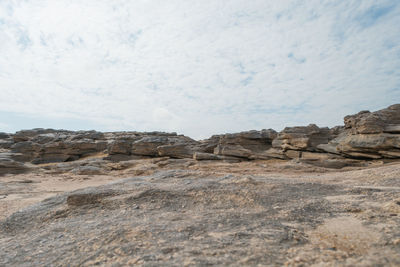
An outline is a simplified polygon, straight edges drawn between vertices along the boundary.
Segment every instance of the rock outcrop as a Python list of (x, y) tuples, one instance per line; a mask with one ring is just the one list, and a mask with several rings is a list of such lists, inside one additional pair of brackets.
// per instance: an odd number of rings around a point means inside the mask
[(396, 104), (385, 109), (374, 112), (364, 111), (354, 115), (344, 117), (345, 130), (334, 139), (327, 144), (317, 146), (326, 152), (339, 154), (347, 157), (365, 159), (398, 158), (400, 158), (400, 104)]
[(334, 166), (338, 168), (363, 164), (360, 160), (393, 159), (400, 159), (400, 103), (375, 112), (364, 111), (344, 117), (344, 125), (331, 128), (321, 128), (314, 124), (306, 126), (287, 127), (279, 133), (271, 129), (258, 131), (255, 130), (231, 134), (215, 135), (208, 139), (199, 141), (194, 140), (186, 136), (174, 133), (156, 132), (109, 132), (103, 133), (95, 131), (75, 131), (44, 129), (22, 130), (14, 134), (0, 133), (0, 153), (11, 153), (3, 157), (2, 173), (6, 172), (14, 164), (17, 170), (19, 163), (28, 162), (36, 164), (73, 161), (96, 155), (103, 155), (103, 160), (120, 161), (153, 157), (166, 157), (180, 159), (211, 160), (222, 160), (232, 162), (251, 160), (263, 160), (275, 158), (286, 160), (291, 159), (320, 166)]
[(12, 174), (27, 172), (30, 169), (24, 163), (20, 162), (17, 161), (13, 159), (14, 154), (13, 153), (9, 153), (5, 152), (7, 153), (0, 153), (0, 176), (2, 175), (11, 173)]
[(277, 137), (277, 132), (271, 129), (258, 131), (253, 130), (234, 134), (230, 134), (220, 135), (217, 145), (214, 149), (214, 154), (226, 156), (236, 157), (246, 159), (250, 159), (265, 158), (265, 152), (272, 147), (272, 140)]

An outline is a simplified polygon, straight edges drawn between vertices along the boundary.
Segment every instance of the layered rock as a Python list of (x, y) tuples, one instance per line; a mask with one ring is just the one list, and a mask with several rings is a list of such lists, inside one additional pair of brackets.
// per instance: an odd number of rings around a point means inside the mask
[(2, 152), (4, 153), (0, 153), (0, 176), (5, 175), (3, 174), (13, 173), (11, 174), (21, 173), (25, 172), (29, 170), (29, 167), (24, 164), (24, 163), (17, 161), (13, 159), (14, 154), (12, 153)]
[(338, 137), (332, 140), (327, 144), (318, 146), (318, 148), (330, 153), (336, 153), (346, 157), (366, 159), (395, 158), (400, 158), (400, 104), (396, 104), (384, 109), (375, 112), (363, 111), (353, 115), (344, 117), (345, 131), (341, 133)]
[(14, 141), (11, 135), (3, 132), (0, 132), (0, 149), (9, 149), (14, 143)]
[(26, 130), (20, 131), (13, 135), (14, 143), (11, 147), (12, 152), (21, 154), (16, 160), (25, 161), (29, 161), (36, 164), (40, 163), (59, 162), (75, 160), (87, 155), (103, 151), (107, 148), (107, 142), (104, 138), (104, 134), (94, 131), (81, 131), (75, 132), (62, 130), (58, 131), (51, 129), (35, 129), (33, 130)]
[(352, 134), (379, 134), (384, 132), (389, 133), (400, 134), (400, 104), (396, 104), (388, 107), (389, 108), (384, 109), (374, 112), (366, 111), (362, 111), (354, 115), (345, 116), (344, 120), (345, 128), (349, 130)]
[(194, 140), (186, 136), (174, 133), (156, 132), (108, 132), (104, 133), (93, 131), (75, 131), (44, 129), (22, 130), (14, 134), (0, 133), (0, 153), (8, 153), (0, 168), (11, 170), (13, 165), (17, 169), (23, 166), (17, 162), (30, 162), (36, 164), (44, 163), (73, 161), (95, 155), (103, 160), (122, 161), (154, 157), (166, 157), (178, 159), (213, 160), (220, 160), (234, 162), (245, 160), (266, 159), (277, 158), (287, 160), (292, 159), (320, 166), (330, 166), (341, 167), (351, 165), (362, 165), (358, 160), (373, 159), (393, 159), (400, 158), (400, 103), (375, 112), (363, 111), (344, 118), (344, 126), (339, 126), (332, 128), (321, 128), (314, 124), (306, 126), (287, 127), (279, 133), (271, 129), (258, 131), (255, 130), (231, 134), (215, 135), (208, 139), (199, 141)]
[(281, 149), (285, 151), (289, 150), (308, 151), (321, 151), (318, 149), (318, 145), (327, 143), (334, 138), (341, 132), (343, 128), (337, 127), (330, 129), (328, 127), (320, 128), (316, 124), (311, 124), (307, 126), (287, 127), (278, 134), (277, 138), (273, 140), (272, 145), (275, 148)]
[(265, 158), (265, 152), (272, 147), (272, 140), (277, 137), (277, 132), (271, 129), (264, 129), (260, 131), (253, 130), (251, 131), (242, 132), (234, 134), (230, 134), (220, 135), (217, 146), (214, 149), (214, 154), (226, 156), (238, 157), (239, 158), (250, 159)]

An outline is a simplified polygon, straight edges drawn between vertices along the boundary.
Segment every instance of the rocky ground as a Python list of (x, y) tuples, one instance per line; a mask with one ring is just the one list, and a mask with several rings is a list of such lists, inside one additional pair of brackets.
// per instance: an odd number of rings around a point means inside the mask
[(345, 117), (343, 126), (321, 128), (315, 125), (288, 127), (279, 132), (269, 129), (217, 135), (204, 140), (196, 140), (175, 133), (153, 132), (107, 132), (42, 129), (24, 130), (14, 133), (0, 133), (0, 266), (89, 266), (96, 265), (111, 266), (132, 265), (155, 266), (204, 266), (208, 265), (257, 266), (400, 266), (400, 103), (374, 112), (364, 111)]
[(0, 225), (0, 266), (59, 265), (63, 266), (90, 265), (196, 266), (215, 265), (250, 266), (282, 265), (297, 266), (307, 265), (328, 266), (336, 265), (353, 266), (400, 266), (400, 163), (384, 164), (378, 161), (370, 162), (368, 167), (350, 167), (339, 170), (326, 169), (294, 161), (271, 160), (231, 163), (162, 158), (132, 160), (122, 169), (110, 171), (104, 174), (91, 174), (57, 173), (52, 169), (39, 168), (28, 174), (5, 175), (0, 181), (0, 210), (4, 211)]

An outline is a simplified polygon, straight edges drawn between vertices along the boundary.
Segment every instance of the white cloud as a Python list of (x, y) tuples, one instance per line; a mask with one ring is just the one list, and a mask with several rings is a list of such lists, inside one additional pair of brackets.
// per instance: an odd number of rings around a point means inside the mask
[(342, 116), (363, 109), (376, 109), (400, 101), (400, 27), (400, 6), (388, 1), (348, 1), (342, 2), (310, 1), (305, 4), (301, 1), (266, 1), (262, 0), (164, 1), (30, 1), (0, 2), (0, 111), (24, 113), (33, 116), (85, 119), (106, 130), (162, 130), (175, 131), (195, 137), (206, 137), (214, 133), (231, 132), (249, 129), (274, 128), (278, 130), (287, 125), (315, 123), (331, 126), (341, 123)]

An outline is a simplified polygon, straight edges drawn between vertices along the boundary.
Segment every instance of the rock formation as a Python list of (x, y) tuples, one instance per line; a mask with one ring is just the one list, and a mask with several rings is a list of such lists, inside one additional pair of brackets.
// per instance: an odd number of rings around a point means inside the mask
[(110, 161), (120, 161), (152, 157), (191, 158), (198, 160), (219, 160), (233, 162), (247, 160), (268, 159), (275, 158), (287, 160), (293, 159), (320, 166), (336, 168), (347, 166), (362, 165), (364, 160), (389, 159), (395, 159), (400, 158), (400, 104), (396, 104), (385, 109), (374, 112), (362, 111), (357, 114), (344, 117), (344, 125), (331, 128), (321, 128), (314, 124), (306, 126), (288, 127), (278, 133), (271, 129), (258, 131), (254, 130), (231, 134), (215, 135), (205, 140), (197, 141), (185, 136), (174, 133), (154, 132), (119, 132), (75, 131), (44, 129), (22, 130), (14, 134), (0, 133), (0, 145), (1, 173), (14, 172), (18, 170), (27, 170), (29, 165), (23, 163), (41, 164), (46, 163), (75, 161), (93, 155), (104, 155), (103, 160)]
[(376, 112), (364, 111), (344, 118), (344, 126), (321, 128), (313, 124), (307, 126), (287, 127), (279, 133), (271, 129), (218, 135), (199, 141), (175, 133), (153, 132), (119, 132), (73, 131), (46, 129), (23, 130), (14, 134), (0, 133), (0, 266), (211, 266), (400, 266), (400, 167), (400, 105), (394, 105)]

